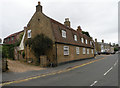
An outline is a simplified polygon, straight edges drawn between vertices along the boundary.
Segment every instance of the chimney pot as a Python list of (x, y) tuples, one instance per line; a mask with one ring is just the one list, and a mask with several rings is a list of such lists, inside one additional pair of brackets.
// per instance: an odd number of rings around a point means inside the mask
[(82, 33), (82, 30), (80, 26), (78, 26), (77, 31), (81, 33)]
[(42, 7), (40, 1), (39, 1), (37, 6), (36, 7), (36, 12), (42, 12)]
[(70, 23), (69, 18), (65, 18), (65, 20), (64, 25), (68, 27), (70, 27)]
[(102, 43), (104, 43), (104, 40), (102, 40)]
[(69, 18), (65, 18), (65, 21), (69, 21)]
[(38, 5), (40, 5), (40, 1), (38, 1)]
[(97, 39), (95, 39), (95, 42), (97, 42)]
[(25, 26), (24, 29), (24, 31), (28, 28)]

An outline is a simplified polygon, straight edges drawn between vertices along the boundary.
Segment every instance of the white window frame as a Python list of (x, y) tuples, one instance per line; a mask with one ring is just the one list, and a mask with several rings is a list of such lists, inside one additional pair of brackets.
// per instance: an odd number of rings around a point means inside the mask
[(93, 54), (93, 49), (91, 49), (91, 53)]
[(79, 47), (76, 47), (76, 54), (79, 55), (80, 53)]
[(27, 32), (28, 38), (31, 38), (31, 30), (28, 30)]
[(84, 38), (81, 38), (81, 42), (84, 43)]
[(77, 41), (77, 35), (74, 35), (74, 40)]
[(63, 48), (64, 52), (64, 56), (69, 55), (69, 46), (64, 46)]
[(66, 31), (64, 30), (62, 30), (62, 37), (65, 38), (66, 38)]
[(13, 41), (14, 40), (14, 36), (13, 35), (11, 40)]
[(87, 49), (87, 54), (89, 54), (89, 49)]
[(86, 54), (86, 48), (83, 48), (83, 54)]
[(86, 44), (88, 44), (88, 40), (87, 39), (85, 40)]

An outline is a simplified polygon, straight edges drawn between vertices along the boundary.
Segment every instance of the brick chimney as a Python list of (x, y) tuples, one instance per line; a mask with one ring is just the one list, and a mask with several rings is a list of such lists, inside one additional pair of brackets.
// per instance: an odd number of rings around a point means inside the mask
[(65, 20), (64, 25), (68, 27), (70, 27), (70, 23), (69, 18), (65, 18)]
[(102, 40), (102, 43), (104, 43), (104, 40)]
[(97, 42), (97, 39), (95, 39), (95, 42)]
[(24, 28), (24, 31), (28, 30), (27, 29), (26, 25)]
[(109, 42), (110, 47), (111, 46), (111, 42)]
[(42, 7), (40, 1), (39, 1), (37, 6), (36, 7), (36, 12), (42, 12)]
[(78, 26), (77, 31), (81, 33), (82, 33), (82, 30), (80, 26)]

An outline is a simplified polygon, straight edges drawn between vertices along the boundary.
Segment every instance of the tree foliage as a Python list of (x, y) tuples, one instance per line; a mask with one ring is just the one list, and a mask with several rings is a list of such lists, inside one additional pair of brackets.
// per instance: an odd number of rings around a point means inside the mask
[(32, 43), (32, 39), (28, 39), (25, 41), (25, 44), (26, 48), (28, 44), (29, 48), (31, 47)]
[(49, 38), (43, 34), (39, 34), (41, 35), (38, 35), (32, 39), (29, 39), (25, 41), (25, 46), (29, 45), (27, 46), (29, 46), (29, 49), (30, 47), (37, 59), (37, 63), (36, 63), (37, 65), (40, 61), (40, 56), (42, 55), (46, 55), (46, 52), (51, 49), (53, 45), (53, 41)]
[(92, 37), (88, 34), (90, 33), (88, 32), (83, 31), (81, 32), (89, 37)]
[(14, 45), (13, 44), (7, 45), (9, 44), (5, 44), (3, 45), (2, 46), (2, 58), (9, 58), (14, 59)]
[(119, 50), (118, 48), (114, 48), (114, 50), (115, 52)]
[(24, 59), (25, 55), (25, 52), (23, 51), (22, 56)]
[(2, 43), (2, 39), (0, 37), (0, 43)]
[(46, 51), (52, 48), (53, 43), (51, 39), (50, 39), (46, 36), (42, 34), (39, 34), (41, 35), (37, 35), (34, 39), (33, 37), (32, 41), (31, 45), (32, 44), (31, 48), (33, 51), (36, 57), (39, 58), (41, 54), (42, 55), (45, 55)]

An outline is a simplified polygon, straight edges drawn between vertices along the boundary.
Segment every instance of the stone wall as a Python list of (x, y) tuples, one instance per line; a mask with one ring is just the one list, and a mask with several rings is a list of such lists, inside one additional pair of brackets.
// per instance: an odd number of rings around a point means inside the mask
[[(79, 48), (80, 54), (76, 54), (76, 47), (78, 47), (78, 46), (67, 45), (61, 44), (57, 44), (57, 62), (58, 64), (61, 63), (70, 61), (82, 59), (95, 57), (94, 56), (94, 50), (93, 48), (93, 53), (92, 55), (91, 48), (86, 48), (86, 54), (83, 54), (83, 48), (85, 47), (79, 47)], [(69, 55), (64, 56), (64, 51), (63, 47), (65, 46), (69, 46)], [(87, 54), (87, 49), (89, 49), (89, 54)]]

